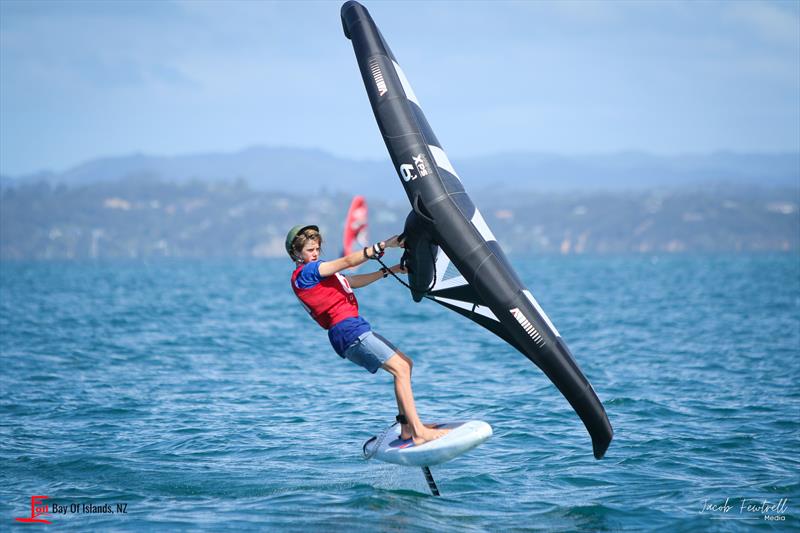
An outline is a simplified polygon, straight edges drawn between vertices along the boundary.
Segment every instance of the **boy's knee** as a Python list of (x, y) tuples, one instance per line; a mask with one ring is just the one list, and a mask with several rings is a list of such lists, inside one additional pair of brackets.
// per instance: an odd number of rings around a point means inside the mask
[(386, 361), (383, 366), (386, 370), (398, 378), (406, 377), (410, 376), (413, 363), (408, 357), (398, 351), (396, 354)]
[(410, 372), (413, 367), (413, 360), (409, 357), (401, 352), (397, 352), (398, 354), (406, 363), (408, 366)]

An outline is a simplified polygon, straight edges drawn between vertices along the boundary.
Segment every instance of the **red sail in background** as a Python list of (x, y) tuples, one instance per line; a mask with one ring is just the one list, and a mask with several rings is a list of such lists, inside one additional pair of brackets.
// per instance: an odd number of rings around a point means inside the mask
[(366, 201), (363, 196), (359, 196), (354, 197), (349, 208), (345, 221), (343, 237), (343, 255), (347, 255), (358, 249), (368, 245), (367, 226), (367, 217), (368, 213)]

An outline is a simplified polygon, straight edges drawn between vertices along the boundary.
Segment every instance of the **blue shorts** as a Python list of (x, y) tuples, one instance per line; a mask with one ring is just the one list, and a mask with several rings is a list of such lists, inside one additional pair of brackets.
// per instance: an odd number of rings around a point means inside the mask
[(382, 365), (398, 351), (397, 348), (382, 336), (372, 331), (367, 331), (359, 336), (357, 340), (348, 346), (344, 352), (344, 357), (374, 374)]

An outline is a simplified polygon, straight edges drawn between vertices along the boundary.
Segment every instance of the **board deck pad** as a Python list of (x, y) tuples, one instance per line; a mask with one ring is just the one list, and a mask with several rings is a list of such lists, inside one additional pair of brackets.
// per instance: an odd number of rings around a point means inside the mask
[(374, 436), (367, 440), (362, 448), (367, 458), (373, 458), (390, 463), (407, 466), (433, 466), (449, 461), (486, 441), (492, 434), (492, 428), (488, 423), (478, 420), (466, 421), (439, 423), (437, 428), (450, 430), (445, 436), (419, 445), (413, 445), (413, 441), (399, 439), (401, 427), (397, 424), (381, 435)]

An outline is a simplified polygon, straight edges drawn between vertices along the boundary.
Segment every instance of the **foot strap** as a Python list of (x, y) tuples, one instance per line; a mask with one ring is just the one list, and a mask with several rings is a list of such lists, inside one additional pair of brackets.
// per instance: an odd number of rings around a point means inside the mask
[(396, 421), (401, 424), (407, 424), (409, 423), (405, 415), (403, 414), (398, 414), (396, 417)]

